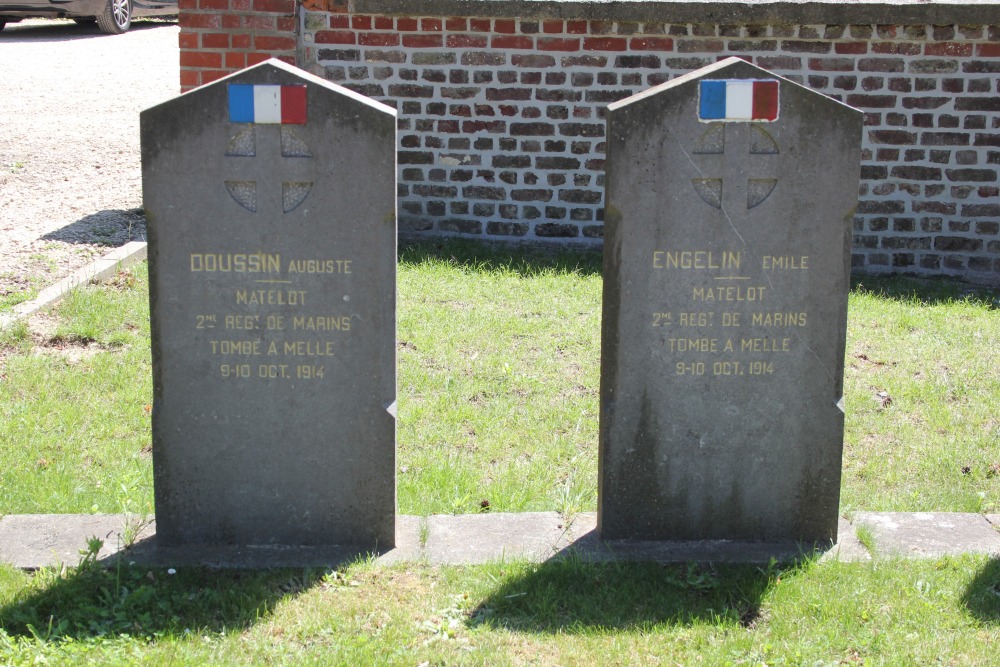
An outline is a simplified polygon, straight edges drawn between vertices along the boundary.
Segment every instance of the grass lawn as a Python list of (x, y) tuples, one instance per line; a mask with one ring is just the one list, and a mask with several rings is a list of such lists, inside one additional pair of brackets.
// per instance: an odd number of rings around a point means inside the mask
[[(338, 664), (981, 664), (994, 664), (1000, 648), (1000, 561), (968, 556), (937, 561), (799, 564), (785, 568), (662, 566), (649, 564), (501, 563), (475, 567), (375, 566), (364, 560), (327, 571), (224, 572), (74, 569), (27, 574), (0, 566), (0, 664)], [(554, 510), (567, 515), (596, 509), (601, 277), (598, 253), (517, 251), (449, 241), (404, 247), (400, 254), (398, 330), (398, 478), (399, 512), (419, 515), (492, 511)], [(1000, 512), (1000, 294), (953, 283), (865, 277), (852, 289), (845, 380), (846, 423), (842, 513), (867, 510)], [(153, 512), (149, 425), (151, 392), (144, 265), (106, 285), (77, 291), (45, 322), (0, 333), (0, 513)]]

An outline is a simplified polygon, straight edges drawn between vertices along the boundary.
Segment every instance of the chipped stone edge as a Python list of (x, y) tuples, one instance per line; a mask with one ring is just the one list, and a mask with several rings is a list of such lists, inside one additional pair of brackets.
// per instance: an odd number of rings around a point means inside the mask
[(42, 290), (34, 300), (19, 304), (7, 313), (0, 314), (0, 331), (20, 320), (25, 319), (35, 314), (51, 308), (56, 304), (68, 293), (79, 286), (108, 279), (121, 271), (147, 258), (147, 242), (133, 241), (119, 247), (49, 287)]

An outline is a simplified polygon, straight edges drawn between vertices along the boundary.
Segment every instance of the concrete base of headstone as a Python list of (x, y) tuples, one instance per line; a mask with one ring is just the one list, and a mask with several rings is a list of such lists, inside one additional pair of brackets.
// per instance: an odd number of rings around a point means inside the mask
[[(154, 522), (144, 526), (133, 545), (126, 549), (126, 525), (138, 526), (138, 518), (124, 515), (10, 515), (0, 518), (0, 562), (24, 569), (77, 565), (89, 538), (98, 537), (105, 542), (98, 559), (108, 565), (118, 562), (147, 566), (166, 567), (266, 568), (283, 567), (333, 566), (372, 555), (379, 564), (410, 562), (462, 565), (511, 560), (539, 562), (571, 556), (587, 562), (628, 561), (766, 563), (773, 559), (789, 561), (814, 553), (798, 544), (718, 541), (664, 542), (626, 541), (601, 541), (596, 534), (596, 513), (582, 513), (568, 523), (555, 512), (508, 514), (444, 515), (426, 517), (398, 516), (396, 523), (396, 547), (371, 553), (347, 546), (164, 546), (157, 543)], [(861, 560), (868, 557), (861, 544), (843, 543), (827, 554), (841, 560)], [(849, 525), (841, 525), (841, 535), (853, 535)]]

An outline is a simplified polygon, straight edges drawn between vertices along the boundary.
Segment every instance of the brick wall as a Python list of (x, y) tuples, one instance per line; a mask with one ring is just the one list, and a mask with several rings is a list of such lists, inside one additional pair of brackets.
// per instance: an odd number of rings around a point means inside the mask
[[(728, 12), (726, 23), (698, 21), (720, 2), (638, 3), (632, 8), (599, 3), (476, 2), (415, 0), (402, 4), (376, 0), (305, 0), (297, 10), (293, 0), (182, 0), (182, 86), (191, 87), (273, 55), (391, 105), (399, 111), (399, 229), (422, 234), (455, 234), (495, 239), (600, 243), (602, 233), (604, 125), (605, 105), (733, 54), (865, 111), (862, 177), (855, 227), (853, 263), (857, 270), (953, 275), (988, 284), (1000, 284), (1000, 4), (947, 6), (908, 3), (862, 7), (831, 3), (824, 10), (775, 7), (788, 21), (751, 9)], [(423, 12), (400, 14), (391, 7), (406, 7)], [(678, 16), (676, 24), (649, 17)], [(669, 4), (675, 12), (656, 11)]]

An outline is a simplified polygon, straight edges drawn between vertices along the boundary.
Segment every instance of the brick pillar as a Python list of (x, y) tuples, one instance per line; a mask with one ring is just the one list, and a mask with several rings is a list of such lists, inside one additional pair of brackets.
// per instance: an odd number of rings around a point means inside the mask
[(207, 83), (231, 73), (273, 57), (295, 65), (298, 36), (298, 13), (296, 0), (179, 0), (180, 85), (183, 92)]

